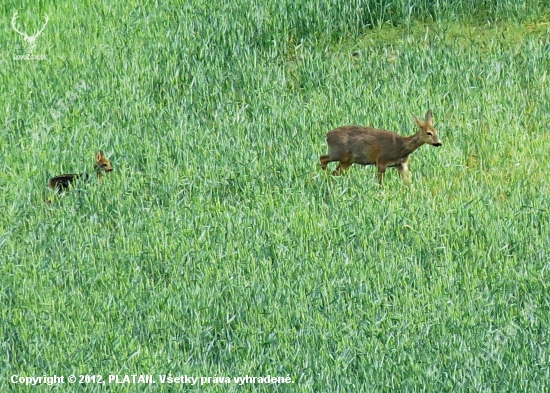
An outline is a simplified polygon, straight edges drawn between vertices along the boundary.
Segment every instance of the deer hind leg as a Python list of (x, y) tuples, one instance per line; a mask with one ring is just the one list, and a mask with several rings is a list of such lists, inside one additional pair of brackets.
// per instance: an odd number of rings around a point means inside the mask
[(351, 152), (350, 152), (343, 154), (339, 161), (339, 164), (336, 169), (333, 173), (333, 175), (340, 175), (344, 173), (353, 163), (353, 156)]
[(383, 178), (387, 168), (387, 166), (383, 164), (378, 163), (377, 166), (377, 177), (379, 184), (380, 187), (384, 186), (383, 185)]

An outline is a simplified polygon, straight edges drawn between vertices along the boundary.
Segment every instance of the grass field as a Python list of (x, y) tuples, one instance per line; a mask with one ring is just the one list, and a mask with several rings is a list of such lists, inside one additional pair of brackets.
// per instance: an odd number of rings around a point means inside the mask
[[(252, 5), (243, 1), (129, 3), (28, 1), (6, 0), (1, 6), (0, 93), (2, 170), (0, 176), (0, 294), (0, 391), (58, 391), (47, 385), (28, 387), (12, 382), (12, 376), (101, 375), (105, 382), (110, 375), (152, 374), (157, 384), (58, 384), (59, 391), (167, 391), (396, 392), (542, 392), (550, 389), (550, 247), (548, 166), (550, 139), (550, 7), (532, 1), (458, 2), (339, 2), (275, 1)], [(384, 190), (377, 189), (375, 168), (355, 166), (341, 178), (321, 172), (318, 157), (327, 152), (325, 132), (345, 124), (371, 125), (409, 135), (416, 131), (411, 114), (422, 116), (431, 107), (443, 147), (422, 147), (411, 156), (412, 186), (407, 189), (394, 169), (387, 172)], [(104, 149), (114, 168), (101, 184), (94, 180), (58, 198), (47, 187), (50, 176), (90, 170), (98, 149)], [(28, 61), (29, 45), (9, 25), (18, 10), (17, 28), (31, 35), (43, 26), (46, 13), (50, 18)], [(213, 377), (201, 386), (161, 383), (159, 375)], [(233, 377), (289, 377), (292, 383), (238, 385)]]

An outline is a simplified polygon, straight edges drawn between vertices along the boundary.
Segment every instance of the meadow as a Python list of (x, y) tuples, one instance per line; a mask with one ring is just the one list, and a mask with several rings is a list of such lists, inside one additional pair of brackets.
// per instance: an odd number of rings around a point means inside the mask
[[(534, 1), (359, 1), (349, 2), (267, 1), (263, 3), (205, 1), (139, 3), (21, 1), (7, 0), (0, 7), (2, 36), (0, 40), (1, 120), (0, 223), (0, 391), (166, 391), (397, 392), (544, 392), (550, 386), (550, 240), (547, 160), (549, 153), (550, 6)], [(443, 147), (422, 146), (411, 158), (412, 186), (406, 187), (394, 169), (388, 170), (383, 190), (377, 187), (375, 167), (354, 166), (343, 176), (333, 177), (320, 169), (319, 156), (327, 152), (325, 132), (345, 124), (371, 125), (411, 136), (416, 131), (412, 115), (423, 116), (430, 107)], [(153, 374), (156, 385), (78, 383), (27, 387), (11, 382), (12, 376), (53, 376)], [(46, 185), (54, 174), (89, 171), (99, 148), (109, 156), (114, 169), (101, 183), (91, 181), (58, 198)], [(176, 376), (225, 377), (232, 379), (200, 386), (160, 383), (159, 374)], [(19, 29), (33, 35), (49, 19), (29, 60), (22, 59), (30, 47), (10, 26), (15, 10)], [(291, 383), (238, 385), (233, 377), (290, 377)]]

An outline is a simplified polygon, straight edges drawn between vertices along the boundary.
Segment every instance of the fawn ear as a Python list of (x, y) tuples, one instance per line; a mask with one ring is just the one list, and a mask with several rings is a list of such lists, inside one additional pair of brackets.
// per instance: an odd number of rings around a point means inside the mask
[(96, 155), (96, 161), (100, 161), (104, 156), (104, 153), (101, 149)]
[(425, 117), (425, 122), (430, 125), (432, 125), (433, 121), (432, 120), (432, 111), (433, 110), (429, 109), (426, 114)]

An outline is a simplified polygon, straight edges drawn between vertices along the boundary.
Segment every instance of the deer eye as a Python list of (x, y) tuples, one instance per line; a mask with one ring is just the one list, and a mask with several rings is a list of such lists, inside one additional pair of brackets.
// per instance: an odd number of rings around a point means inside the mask
[(428, 131), (425, 133), (429, 136), (432, 136), (434, 134), (430, 131)]

